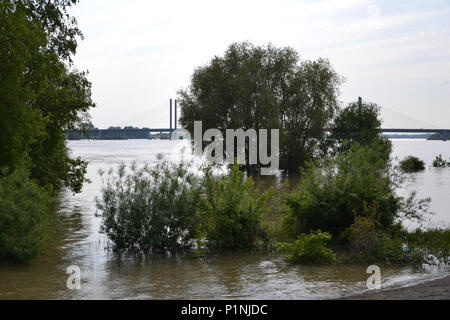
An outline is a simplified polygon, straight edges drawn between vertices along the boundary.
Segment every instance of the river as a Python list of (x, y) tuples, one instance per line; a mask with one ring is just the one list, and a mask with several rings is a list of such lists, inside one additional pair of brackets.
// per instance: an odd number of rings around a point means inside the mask
[[(95, 215), (95, 199), (102, 185), (97, 170), (118, 166), (121, 162), (130, 163), (135, 161), (139, 164), (155, 161), (159, 152), (170, 158), (179, 158), (181, 148), (178, 142), (147, 140), (129, 140), (125, 141), (70, 141), (69, 145), (74, 155), (83, 157), (89, 164), (87, 177), (93, 182), (86, 185), (82, 193), (75, 196), (66, 190), (60, 194), (57, 214), (61, 219), (47, 252), (27, 266), (0, 266), (0, 299), (319, 299), (339, 297), (366, 290), (365, 282), (368, 277), (365, 266), (295, 266), (284, 262), (281, 256), (274, 254), (229, 254), (197, 260), (188, 260), (177, 258), (142, 258), (116, 254), (106, 249), (107, 243), (105, 236), (99, 233), (100, 221)], [(417, 190), (420, 198), (432, 197), (431, 209), (435, 214), (426, 221), (427, 226), (450, 226), (450, 213), (448, 208), (450, 184), (450, 169), (436, 169), (431, 167), (432, 160), (440, 153), (446, 158), (450, 158), (450, 142), (415, 140), (394, 140), (394, 156), (401, 159), (408, 155), (415, 155), (427, 162), (427, 169), (423, 172), (410, 175), (404, 191)], [(382, 269), (382, 287), (407, 285), (449, 274), (448, 268), (429, 267), (422, 270), (413, 270), (409, 268), (387, 267)], [(73, 265), (80, 267), (82, 281), (80, 290), (68, 290), (66, 284), (67, 278), (66, 269)]]

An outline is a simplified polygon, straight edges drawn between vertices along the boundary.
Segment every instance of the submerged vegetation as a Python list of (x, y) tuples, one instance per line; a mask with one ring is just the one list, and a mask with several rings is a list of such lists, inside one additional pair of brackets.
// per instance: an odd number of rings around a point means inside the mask
[(157, 165), (153, 167), (145, 166), (141, 169), (132, 164), (128, 172), (125, 165), (121, 165), (116, 172), (110, 170), (107, 174), (100, 172), (104, 179), (104, 184), (101, 197), (97, 199), (97, 206), (102, 222), (102, 230), (114, 244), (114, 248), (120, 250), (136, 250), (144, 252), (161, 253), (183, 251), (190, 248), (194, 240), (198, 239), (198, 234), (201, 223), (197, 208), (200, 197), (199, 183), (197, 177), (188, 171), (188, 166), (183, 162), (176, 164), (171, 163), (161, 158)]
[(204, 234), (206, 238), (208, 247), (214, 251), (220, 250), (241, 249), (252, 249), (261, 241), (265, 239), (267, 235), (261, 223), (265, 211), (267, 211), (267, 201), (269, 196), (269, 192), (263, 192), (255, 188), (252, 177), (247, 178), (244, 172), (240, 170), (239, 166), (235, 164), (231, 168), (229, 173), (214, 177), (210, 167), (205, 168), (202, 183), (203, 196), (201, 200), (200, 210), (204, 219)]
[(108, 174), (100, 172), (104, 179), (101, 197), (97, 199), (98, 214), (102, 219), (102, 231), (108, 236), (116, 250), (131, 250), (145, 253), (160, 254), (187, 252), (195, 245), (205, 247), (214, 252), (224, 250), (251, 249), (266, 237), (261, 224), (262, 213), (266, 210), (265, 206), (269, 193), (261, 193), (255, 189), (251, 178), (247, 178), (237, 165), (232, 166), (229, 173), (214, 177), (211, 167), (204, 167), (202, 178), (189, 171), (191, 164), (186, 162), (172, 163), (160, 156), (159, 161), (154, 167), (145, 166), (139, 169), (133, 164), (128, 171), (125, 165), (121, 165), (116, 171), (110, 170)]
[(425, 164), (423, 161), (416, 157), (412, 156), (408, 156), (408, 157), (401, 161), (400, 164), (401, 169), (405, 172), (409, 173), (421, 171), (425, 170)]
[(336, 261), (336, 256), (331, 249), (330, 249), (325, 245), (333, 239), (331, 234), (318, 230), (309, 234), (300, 234), (295, 242), (283, 243), (284, 242), (278, 244), (278, 250), (286, 254), (286, 259), (292, 263), (321, 264), (332, 263)]
[(448, 160), (443, 159), (442, 155), (440, 154), (441, 155), (437, 156), (433, 162), (433, 167), (438, 168), (445, 168), (450, 167), (450, 159)]

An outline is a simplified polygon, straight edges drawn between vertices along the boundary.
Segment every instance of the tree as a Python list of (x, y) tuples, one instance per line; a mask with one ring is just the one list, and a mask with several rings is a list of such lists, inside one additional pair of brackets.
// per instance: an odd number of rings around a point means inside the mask
[(232, 44), (222, 57), (215, 57), (206, 65), (195, 70), (189, 88), (179, 91), (179, 100), (182, 112), (180, 122), (188, 131), (193, 132), (194, 121), (203, 121), (203, 129), (216, 128), (223, 131), (227, 129), (280, 129), (280, 159), (281, 168), (289, 172), (295, 172), (307, 161), (316, 156), (316, 152), (321, 146), (325, 133), (338, 109), (338, 90), (342, 81), (327, 60), (321, 59), (314, 61), (301, 61), (297, 53), (291, 48), (277, 48), (271, 45), (257, 46), (246, 42)]
[(80, 158), (72, 158), (66, 145), (64, 132), (88, 120), (88, 110), (95, 105), (91, 99), (91, 85), (86, 77), (86, 73), (75, 70), (72, 61), (72, 56), (76, 53), (77, 41), (82, 35), (76, 24), (76, 20), (68, 14), (68, 9), (79, 1), (76, 0), (1, 0), (0, 5), (0, 261), (27, 261), (41, 251), (43, 242), (46, 237), (52, 195), (59, 191), (60, 186), (65, 185), (74, 192), (80, 192), (85, 178), (87, 164)]
[(358, 102), (349, 103), (348, 107), (340, 111), (334, 121), (331, 130), (331, 134), (329, 138), (329, 144), (335, 152), (340, 152), (350, 150), (352, 144), (356, 142), (362, 145), (370, 145), (375, 140), (380, 139), (382, 121), (380, 118), (380, 109), (375, 103), (364, 103), (360, 101)]
[(79, 1), (70, 0), (46, 1), (42, 0), (5, 0), (0, 3), (0, 146), (0, 169), (4, 172), (12, 172), (18, 168), (25, 167), (31, 170), (31, 177), (41, 185), (51, 185), (56, 191), (62, 183), (75, 192), (80, 192), (87, 165), (80, 159), (72, 159), (65, 144), (64, 132), (77, 126), (88, 119), (88, 110), (95, 105), (91, 99), (91, 84), (86, 78), (86, 73), (73, 70), (72, 57), (76, 52), (77, 38), (82, 36), (75, 19), (68, 14), (68, 9)]

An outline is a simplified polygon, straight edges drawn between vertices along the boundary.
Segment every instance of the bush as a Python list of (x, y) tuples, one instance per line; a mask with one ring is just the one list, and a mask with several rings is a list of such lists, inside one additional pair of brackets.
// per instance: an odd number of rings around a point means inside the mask
[(111, 170), (104, 181), (101, 197), (97, 199), (98, 215), (102, 217), (101, 231), (105, 233), (113, 243), (115, 250), (130, 250), (147, 253), (164, 254), (171, 252), (185, 251), (191, 248), (193, 241), (199, 237), (200, 218), (198, 214), (198, 204), (200, 200), (200, 194), (199, 179), (193, 174), (188, 172), (189, 164), (184, 162), (177, 164), (170, 163), (161, 157), (154, 167), (145, 166), (138, 170), (135, 164), (130, 167), (128, 173), (126, 165), (121, 165), (115, 173)]
[(336, 261), (336, 256), (331, 249), (327, 248), (326, 245), (333, 237), (328, 233), (324, 233), (319, 230), (308, 234), (301, 234), (295, 242), (291, 243), (278, 243), (278, 250), (286, 254), (286, 260), (296, 263), (302, 263), (321, 264), (332, 263)]
[(400, 166), (403, 171), (406, 172), (410, 173), (411, 172), (415, 172), (425, 170), (425, 163), (421, 160), (416, 157), (412, 156), (409, 156), (402, 161), (400, 162)]
[(428, 209), (427, 205), (429, 200), (416, 201), (414, 192), (409, 198), (404, 198), (397, 195), (396, 191), (403, 180), (400, 173), (393, 167), (390, 160), (386, 160), (385, 151), (385, 144), (373, 144), (369, 146), (362, 146), (354, 144), (351, 150), (342, 153), (333, 158), (325, 158), (317, 165), (311, 165), (308, 169), (303, 171), (303, 176), (296, 190), (284, 197), (289, 209), (284, 224), (285, 230), (292, 238), (296, 238), (299, 234), (318, 229), (331, 233), (335, 237), (339, 237), (340, 234), (354, 223), (354, 211), (363, 213), (364, 203), (378, 203), (380, 229), (387, 231), (391, 230), (398, 220), (412, 218), (421, 219)]
[(376, 262), (417, 265), (425, 264), (448, 263), (450, 255), (450, 230), (442, 230), (438, 229), (425, 231), (419, 229), (413, 233), (409, 233), (400, 225), (398, 225), (396, 232), (388, 233), (380, 229), (378, 207), (376, 203), (372, 205), (364, 204), (364, 212), (360, 214), (355, 213), (355, 217), (354, 224), (344, 233), (348, 236), (350, 244), (352, 256), (357, 260), (367, 263)]
[(43, 246), (47, 237), (46, 230), (51, 202), (50, 191), (40, 187), (29, 179), (29, 173), (22, 169), (19, 169), (4, 178), (0, 178), (0, 262), (8, 261), (13, 262), (26, 262), (30, 260), (43, 250)]
[(246, 178), (245, 173), (240, 170), (239, 166), (236, 164), (231, 167), (230, 173), (217, 177), (212, 176), (211, 168), (205, 168), (204, 189), (205, 194), (202, 203), (202, 210), (206, 220), (205, 231), (209, 247), (214, 250), (241, 249), (250, 249), (256, 246), (257, 240), (264, 238), (264, 234), (261, 224), (261, 218), (270, 193), (262, 193), (255, 188), (252, 178)]
[(436, 263), (450, 263), (450, 229), (439, 229), (421, 230), (419, 229), (414, 232), (406, 234), (408, 246), (417, 250), (421, 251), (427, 262), (431, 264)]
[(448, 161), (444, 159), (443, 158), (441, 154), (438, 156), (437, 156), (433, 162), (433, 167), (438, 168), (445, 168), (450, 167), (450, 160)]
[(348, 237), (352, 256), (358, 261), (367, 263), (374, 262), (396, 263), (410, 261), (412, 256), (408, 254), (404, 246), (404, 243), (400, 237), (390, 235), (381, 229), (378, 203), (374, 202), (371, 206), (364, 203), (363, 213), (359, 214), (355, 211), (354, 224), (347, 229), (345, 233)]

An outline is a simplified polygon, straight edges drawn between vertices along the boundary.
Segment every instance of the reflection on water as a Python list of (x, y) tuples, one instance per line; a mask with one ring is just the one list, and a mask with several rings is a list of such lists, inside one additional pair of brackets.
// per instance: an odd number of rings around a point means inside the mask
[[(365, 290), (366, 270), (361, 266), (295, 266), (285, 263), (279, 255), (245, 254), (229, 254), (197, 260), (150, 258), (137, 258), (133, 256), (119, 255), (105, 249), (108, 244), (105, 236), (99, 233), (100, 221), (95, 216), (95, 198), (102, 186), (97, 173), (98, 169), (116, 166), (122, 162), (129, 163), (136, 161), (140, 164), (155, 161), (157, 153), (164, 153), (170, 158), (179, 158), (181, 147), (180, 142), (135, 140), (125, 141), (80, 141), (70, 142), (74, 155), (80, 155), (89, 161), (88, 177), (93, 182), (85, 186), (83, 193), (74, 196), (69, 192), (63, 192), (60, 197), (57, 215), (61, 220), (46, 254), (27, 266), (0, 266), (0, 299), (295, 299), (330, 298)], [(429, 168), (424, 172), (412, 175), (406, 189), (417, 190), (420, 197), (433, 197), (432, 208), (436, 214), (427, 224), (434, 225), (450, 223), (450, 216), (446, 207), (448, 192), (450, 188), (450, 170)], [(402, 158), (408, 155), (415, 155), (425, 160), (430, 165), (435, 156), (440, 153), (450, 158), (450, 143), (418, 140), (394, 141), (396, 157)], [(449, 271), (435, 269), (416, 271), (405, 268), (383, 268), (383, 285), (389, 286), (414, 282), (436, 276)], [(82, 270), (82, 290), (72, 292), (66, 288), (66, 268), (75, 264)], [(265, 178), (261, 183), (272, 185), (281, 182), (274, 178)], [(294, 178), (289, 183), (295, 184)]]

